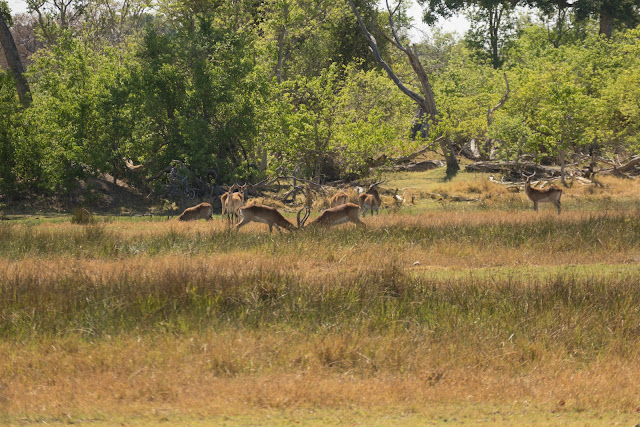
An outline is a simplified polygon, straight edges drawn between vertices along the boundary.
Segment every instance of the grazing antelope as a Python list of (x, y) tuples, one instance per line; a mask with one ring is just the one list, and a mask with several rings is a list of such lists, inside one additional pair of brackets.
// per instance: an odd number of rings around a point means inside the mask
[(207, 203), (201, 203), (193, 207), (187, 208), (177, 219), (181, 221), (186, 221), (202, 219), (210, 220), (212, 216), (213, 212), (213, 208), (211, 204)]
[(533, 175), (525, 175), (526, 179), (524, 191), (527, 196), (534, 204), (534, 210), (538, 213), (538, 203), (553, 203), (557, 208), (559, 215), (561, 212), (561, 204), (560, 200), (563, 190), (555, 185), (549, 187), (544, 189), (536, 189), (531, 187), (530, 180), (535, 175), (535, 171)]
[[(228, 190), (225, 207), (226, 213), (231, 224), (235, 223), (239, 218), (239, 212), (240, 208), (244, 205), (244, 193), (246, 188), (246, 184), (241, 186), (235, 184), (230, 187), (224, 187)], [(238, 190), (238, 192), (233, 192), (234, 188)], [(235, 217), (236, 221), (233, 221)]]
[(399, 194), (399, 189), (396, 189), (393, 196), (394, 204), (397, 207), (395, 208), (400, 208), (405, 201), (406, 201), (404, 197)]
[[(360, 207), (353, 203), (347, 203), (342, 205), (327, 209), (322, 212), (319, 217), (312, 221), (308, 226), (322, 226), (329, 227), (349, 222), (353, 223), (357, 226), (361, 226), (366, 227), (366, 224), (360, 220), (359, 216), (360, 212)], [(300, 214), (304, 208), (298, 212), (298, 228), (303, 227), (309, 215), (310, 210), (307, 208), (304, 218), (300, 221)]]
[(269, 226), (269, 230), (270, 234), (274, 225), (278, 231), (281, 232), (280, 227), (284, 228), (290, 231), (294, 230), (296, 227), (286, 219), (274, 208), (262, 205), (252, 205), (240, 208), (239, 211), (242, 220), (236, 227), (236, 232), (243, 226), (253, 221), (266, 224)]
[(330, 207), (332, 208), (349, 202), (349, 197), (348, 195), (345, 191), (341, 190), (331, 197), (330, 202)]
[(382, 182), (378, 182), (371, 185), (367, 191), (363, 193), (358, 196), (359, 203), (362, 210), (362, 216), (365, 217), (367, 210), (370, 210), (372, 216), (375, 210), (376, 214), (377, 213), (382, 202), (378, 192), (375, 187)]

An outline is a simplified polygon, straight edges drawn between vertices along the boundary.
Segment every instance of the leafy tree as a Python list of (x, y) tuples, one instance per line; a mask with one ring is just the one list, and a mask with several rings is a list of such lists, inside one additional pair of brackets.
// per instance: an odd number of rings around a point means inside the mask
[(14, 195), (16, 191), (16, 150), (17, 140), (15, 132), (18, 128), (21, 109), (19, 105), (15, 88), (14, 82), (10, 74), (6, 72), (0, 72), (0, 158), (3, 160), (0, 163), (0, 193)]
[(24, 76), (24, 70), (14, 39), (9, 29), (12, 24), (12, 20), (8, 6), (4, 0), (0, 0), (0, 45), (4, 51), (7, 62), (15, 80), (18, 93), (21, 102), (23, 106), (27, 107), (31, 101), (30, 90), (29, 86)]
[[(359, 23), (361, 31), (377, 61), (401, 92), (414, 101), (418, 107), (415, 123), (412, 129), (412, 139), (419, 132), (424, 136), (429, 136), (430, 126), (437, 128), (439, 119), (434, 95), (429, 78), (415, 51), (409, 46), (405, 46), (399, 35), (394, 20), (397, 13), (402, 10), (403, 4), (401, 0), (396, 5), (394, 9), (390, 9), (389, 3), (387, 3), (388, 10), (389, 26), (392, 36), (388, 35), (385, 31), (378, 27), (371, 29), (385, 39), (398, 51), (405, 55), (413, 71), (420, 88), (420, 93), (413, 90), (401, 80), (393, 69), (383, 58), (376, 39), (371, 33), (364, 22), (353, 0), (348, 0), (351, 8)], [(452, 176), (460, 169), (455, 152), (448, 135), (444, 134), (442, 138), (437, 139), (447, 164), (447, 176)]]
[(480, 65), (474, 61), (472, 53), (463, 45), (458, 45), (450, 51), (447, 64), (434, 79), (434, 90), (437, 98), (441, 100), (439, 109), (440, 115), (439, 131), (450, 136), (457, 145), (462, 145), (472, 139), (479, 139), (486, 135), (489, 123), (488, 111), (490, 107), (496, 106), (506, 90), (502, 75), (488, 64)]
[(539, 8), (547, 12), (554, 9), (562, 9), (572, 8), (575, 12), (576, 17), (580, 20), (591, 18), (597, 18), (599, 22), (599, 34), (603, 34), (608, 38), (612, 37), (613, 29), (616, 24), (631, 28), (635, 27), (640, 21), (640, 0), (582, 0), (574, 2), (569, 2), (565, 0), (526, 0), (525, 3)]
[(72, 186), (75, 178), (83, 176), (87, 173), (111, 172), (107, 158), (111, 157), (112, 141), (104, 139), (111, 131), (101, 126), (106, 118), (100, 115), (105, 111), (99, 107), (103, 99), (109, 96), (108, 86), (112, 85), (121, 67), (120, 52), (110, 49), (95, 50), (68, 32), (63, 32), (53, 48), (39, 51), (34, 57), (34, 61), (29, 70), (29, 74), (34, 82), (34, 101), (28, 115), (31, 125), (34, 148), (40, 155), (42, 168), (41, 183), (45, 188), (65, 191)]
[(356, 64), (343, 68), (334, 63), (319, 76), (286, 81), (275, 88), (269, 108), (270, 113), (265, 125), (269, 151), (273, 158), (270, 163), (274, 173), (281, 167), (289, 171), (296, 171), (301, 175), (321, 181), (355, 177), (366, 175), (373, 159), (384, 153), (391, 154), (398, 145), (397, 137), (405, 132), (412, 119), (411, 115), (403, 115), (401, 111), (410, 111), (410, 101), (400, 94), (388, 79), (375, 70), (363, 71)]
[(514, 15), (514, 8), (518, 1), (506, 0), (417, 0), (421, 5), (426, 6), (423, 19), (426, 23), (431, 25), (435, 23), (439, 17), (448, 18), (454, 14), (463, 11), (467, 11), (471, 26), (466, 37), (468, 45), (476, 50), (480, 57), (484, 56), (489, 59), (494, 68), (500, 68), (504, 60), (504, 54), (509, 43), (516, 35), (516, 26), (517, 22)]
[[(532, 27), (523, 36), (511, 57), (517, 60), (512, 73), (514, 89), (512, 97), (490, 131), (495, 138), (501, 140), (503, 153), (518, 153), (527, 152), (555, 156), (563, 153), (582, 152), (596, 148), (601, 152), (610, 153), (634, 152), (637, 148), (637, 127), (632, 123), (636, 116), (634, 104), (637, 100), (633, 75), (638, 66), (638, 55), (637, 29), (611, 42), (593, 35), (579, 44), (562, 46), (557, 48), (541, 45), (536, 42), (545, 38), (544, 29)], [(515, 125), (515, 119), (520, 119), (527, 129)]]
[(249, 176), (256, 160), (252, 157), (254, 138), (257, 132), (255, 110), (263, 83), (262, 76), (253, 73), (254, 66), (251, 34), (243, 31), (234, 31), (231, 23), (225, 24), (213, 16), (198, 15), (192, 25), (177, 25), (165, 34), (151, 27), (147, 30), (138, 55), (139, 61), (132, 73), (134, 113), (134, 137), (144, 148), (145, 154), (138, 159), (147, 166), (148, 174), (155, 175), (173, 160), (180, 160), (202, 179), (211, 174), (219, 182), (227, 182)]

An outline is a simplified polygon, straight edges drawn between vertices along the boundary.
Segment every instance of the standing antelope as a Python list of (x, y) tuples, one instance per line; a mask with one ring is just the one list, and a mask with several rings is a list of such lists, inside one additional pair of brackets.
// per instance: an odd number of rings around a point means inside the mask
[(286, 219), (274, 208), (262, 205), (252, 205), (240, 208), (239, 211), (242, 220), (236, 227), (236, 232), (243, 226), (253, 221), (266, 224), (269, 226), (269, 230), (270, 234), (274, 225), (278, 231), (281, 232), (280, 227), (284, 228), (290, 231), (294, 230), (296, 227)]
[[(236, 223), (239, 218), (239, 212), (240, 208), (244, 205), (244, 193), (246, 188), (246, 184), (241, 186), (236, 183), (230, 187), (224, 187), (228, 190), (225, 207), (222, 211), (226, 210), (226, 213), (231, 224)], [(234, 188), (238, 190), (238, 192), (233, 192)], [(235, 217), (236, 221), (233, 221)]]
[(382, 182), (378, 182), (371, 185), (367, 191), (363, 193), (358, 196), (359, 203), (362, 210), (362, 215), (364, 218), (368, 209), (373, 216), (374, 211), (377, 213), (382, 202), (378, 192), (375, 187)]
[(526, 179), (524, 191), (527, 196), (534, 204), (534, 210), (538, 213), (538, 203), (553, 203), (557, 208), (559, 215), (561, 212), (561, 204), (560, 200), (563, 190), (555, 185), (551, 185), (550, 187), (543, 189), (536, 189), (531, 186), (530, 180), (535, 175), (535, 171), (532, 175), (525, 175)]
[(349, 202), (349, 197), (348, 195), (345, 191), (341, 190), (331, 197), (330, 202), (330, 207), (332, 208)]
[(221, 212), (221, 216), (224, 216), (226, 212), (228, 195), (229, 195), (229, 192), (226, 192), (220, 197), (222, 210)]
[[(347, 203), (342, 205), (327, 209), (322, 212), (319, 217), (312, 221), (308, 226), (316, 226), (316, 225), (329, 227), (349, 222), (354, 223), (357, 227), (360, 226), (366, 227), (366, 224), (360, 220), (359, 216), (360, 212), (360, 207), (353, 203)], [(300, 213), (304, 208), (298, 212), (298, 226), (299, 228), (303, 227), (309, 215), (309, 211), (308, 207), (304, 217), (301, 221), (300, 218)]]
[(202, 219), (210, 220), (212, 216), (213, 212), (213, 208), (211, 204), (207, 203), (201, 203), (193, 207), (187, 208), (177, 219), (181, 221), (186, 221)]

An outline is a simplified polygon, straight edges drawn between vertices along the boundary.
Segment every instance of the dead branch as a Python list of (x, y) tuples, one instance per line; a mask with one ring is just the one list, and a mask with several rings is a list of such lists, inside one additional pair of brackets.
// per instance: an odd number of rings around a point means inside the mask
[(487, 120), (488, 126), (491, 126), (492, 122), (492, 115), (500, 108), (505, 104), (508, 99), (509, 94), (510, 92), (510, 88), (506, 73), (502, 73), (505, 81), (506, 86), (506, 90), (503, 96), (497, 105), (492, 108), (488, 106)]
[(640, 156), (634, 156), (624, 164), (615, 169), (619, 172), (623, 172), (624, 173), (635, 167), (636, 165), (640, 164)]

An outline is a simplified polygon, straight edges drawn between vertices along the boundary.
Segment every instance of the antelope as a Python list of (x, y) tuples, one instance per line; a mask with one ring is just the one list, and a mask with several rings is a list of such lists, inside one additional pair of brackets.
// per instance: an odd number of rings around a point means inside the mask
[[(347, 203), (345, 204), (327, 209), (322, 212), (319, 217), (312, 221), (308, 226), (322, 226), (329, 227), (349, 222), (354, 223), (357, 227), (360, 226), (366, 227), (366, 224), (360, 220), (359, 216), (360, 212), (360, 207), (353, 203)], [(298, 213), (298, 228), (303, 227), (309, 215), (310, 210), (307, 206), (307, 210), (302, 220), (300, 220), (300, 214), (305, 208), (301, 209)]]
[(376, 214), (382, 202), (378, 192), (375, 187), (383, 181), (376, 183), (372, 184), (367, 191), (363, 193), (358, 196), (359, 203), (362, 210), (362, 216), (365, 217), (366, 211), (370, 210), (372, 216), (375, 210)]
[(344, 191), (340, 189), (330, 200), (330, 207), (332, 208), (349, 202), (349, 198), (348, 194)]
[(561, 212), (561, 204), (560, 200), (563, 190), (555, 185), (549, 187), (544, 189), (536, 189), (531, 187), (530, 180), (535, 175), (535, 171), (532, 175), (525, 175), (526, 179), (524, 191), (527, 196), (534, 204), (534, 210), (538, 213), (538, 203), (553, 203), (557, 208), (559, 215)]
[[(226, 203), (223, 207), (223, 213), (225, 210), (231, 224), (233, 224), (234, 216), (237, 220), (239, 217), (239, 212), (240, 208), (244, 205), (244, 192), (246, 188), (246, 184), (241, 186), (236, 183), (230, 187), (225, 187), (228, 191), (226, 199)], [(234, 189), (240, 190), (237, 192), (233, 192)], [(224, 194), (221, 198), (221, 202), (224, 196)]]
[(181, 221), (186, 221), (202, 219), (210, 220), (212, 216), (213, 212), (213, 208), (211, 204), (207, 203), (201, 203), (197, 205), (186, 209), (177, 219)]
[(269, 226), (269, 231), (271, 234), (274, 225), (278, 231), (281, 232), (280, 227), (284, 228), (290, 231), (296, 229), (296, 226), (283, 217), (276, 209), (268, 206), (260, 205), (252, 205), (250, 206), (246, 206), (239, 209), (239, 213), (243, 220), (236, 226), (236, 232), (243, 226), (253, 221), (266, 224)]
[(227, 192), (226, 192), (220, 197), (222, 209), (221, 214), (223, 217), (226, 213), (227, 201), (229, 193)]
[(394, 203), (397, 208), (400, 208), (405, 201), (406, 201), (404, 197), (399, 194), (399, 189), (396, 189), (393, 197)]

